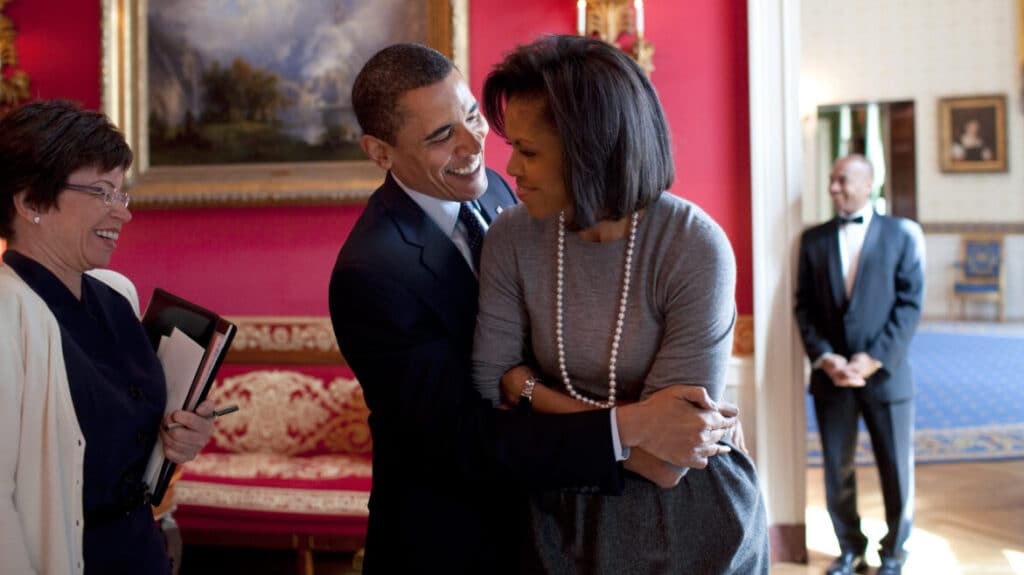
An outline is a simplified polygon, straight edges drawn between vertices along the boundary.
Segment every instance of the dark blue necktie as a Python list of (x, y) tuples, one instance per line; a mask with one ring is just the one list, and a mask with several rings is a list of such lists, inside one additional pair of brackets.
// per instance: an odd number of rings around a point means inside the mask
[(840, 224), (851, 224), (849, 223), (858, 224), (864, 224), (864, 216), (847, 217), (839, 216), (839, 220)]
[(458, 217), (464, 228), (465, 238), (471, 253), (474, 269), (479, 271), (482, 246), (484, 238), (486, 232), (477, 215), (473, 213), (474, 209), (468, 202), (461, 203)]

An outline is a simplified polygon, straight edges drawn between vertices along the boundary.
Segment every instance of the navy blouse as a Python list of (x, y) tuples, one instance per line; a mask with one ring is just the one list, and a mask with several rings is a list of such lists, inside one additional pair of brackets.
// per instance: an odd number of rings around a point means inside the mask
[(166, 402), (166, 387), (162, 368), (129, 302), (120, 294), (102, 282), (87, 275), (82, 275), (82, 298), (78, 300), (57, 277), (37, 262), (13, 250), (3, 253), (3, 259), (45, 302), (58, 321), (70, 390), (78, 422), (87, 442), (84, 463), (83, 507), (85, 515), (83, 549), (86, 574), (114, 573), (167, 574), (171, 570), (165, 545), (144, 495), (143, 472), (156, 441)]

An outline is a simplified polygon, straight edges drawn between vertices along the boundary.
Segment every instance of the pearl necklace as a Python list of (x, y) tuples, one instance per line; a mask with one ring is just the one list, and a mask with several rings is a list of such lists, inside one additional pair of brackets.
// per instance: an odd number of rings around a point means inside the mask
[(631, 263), (634, 250), (639, 212), (634, 212), (631, 217), (628, 242), (625, 257), (621, 297), (611, 349), (609, 363), (608, 400), (603, 402), (583, 396), (572, 386), (566, 366), (563, 327), (563, 284), (565, 232), (565, 220), (564, 211), (559, 214), (556, 302), (556, 333), (559, 367), (563, 382), (570, 396), (584, 403), (602, 408), (614, 407), (616, 400), (616, 370), (617, 358), (628, 300)]

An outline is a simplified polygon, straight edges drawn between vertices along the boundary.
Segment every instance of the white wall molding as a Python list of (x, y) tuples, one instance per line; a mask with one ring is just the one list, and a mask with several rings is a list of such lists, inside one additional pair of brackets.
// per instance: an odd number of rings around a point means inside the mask
[[(806, 472), (803, 358), (792, 313), (796, 243), (801, 229), (802, 138), (799, 107), (800, 41), (800, 0), (748, 0), (748, 41), (750, 76), (750, 111), (754, 294), (754, 351), (755, 434), (753, 450), (766, 497), (770, 526), (801, 534), (804, 520)], [(804, 541), (773, 541), (773, 548), (790, 550), (781, 556), (774, 552), (775, 559), (800, 560), (800, 550), (806, 556)]]

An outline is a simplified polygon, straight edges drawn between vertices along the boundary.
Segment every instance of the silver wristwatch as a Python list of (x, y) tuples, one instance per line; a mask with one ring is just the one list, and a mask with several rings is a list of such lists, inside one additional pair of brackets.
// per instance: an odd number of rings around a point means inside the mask
[(531, 375), (526, 380), (520, 392), (518, 408), (520, 412), (528, 414), (532, 411), (532, 405), (533, 393), (536, 385), (542, 381), (538, 377)]

